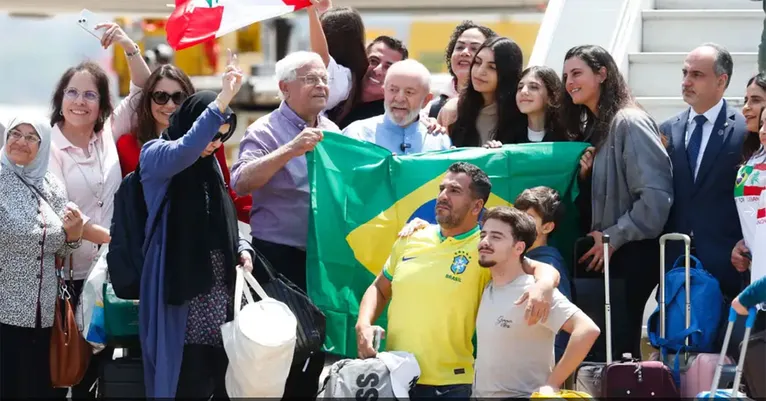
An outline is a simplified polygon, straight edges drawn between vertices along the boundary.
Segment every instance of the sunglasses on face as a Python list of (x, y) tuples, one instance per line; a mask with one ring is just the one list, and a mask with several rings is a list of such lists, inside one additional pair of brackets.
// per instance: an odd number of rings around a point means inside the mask
[(236, 128), (237, 119), (235, 114), (232, 114), (226, 123), (229, 125), (229, 129), (225, 132), (218, 132), (214, 137), (211, 142), (216, 142), (214, 141), (219, 140), (223, 143), (230, 139), (233, 135)]
[(171, 99), (175, 105), (179, 105), (185, 100), (187, 96), (184, 92), (179, 91), (171, 94), (167, 92), (163, 91), (156, 91), (151, 94), (152, 99), (156, 104), (160, 105), (164, 105), (168, 103)]
[(81, 92), (75, 88), (68, 88), (64, 90), (64, 97), (71, 100), (76, 100), (82, 94), (83, 99), (88, 102), (93, 103), (97, 103), (100, 97), (98, 93), (94, 91), (88, 90)]

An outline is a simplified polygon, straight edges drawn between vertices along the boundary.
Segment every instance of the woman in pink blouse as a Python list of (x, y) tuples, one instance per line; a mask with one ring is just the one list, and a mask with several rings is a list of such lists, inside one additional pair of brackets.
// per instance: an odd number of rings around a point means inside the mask
[[(83, 285), (91, 266), (97, 258), (100, 246), (110, 241), (109, 229), (113, 212), (113, 199), (122, 179), (113, 132), (128, 132), (131, 121), (130, 103), (134, 101), (135, 90), (114, 109), (112, 108), (108, 76), (100, 66), (91, 62), (84, 62), (66, 71), (60, 79), (53, 96), (53, 112), (51, 117), (52, 141), (49, 169), (64, 184), (69, 200), (80, 207), (85, 225), (83, 232), (83, 244), (73, 255), (71, 262), (75, 289), (72, 295), (75, 303), (79, 301)], [(106, 48), (115, 43), (122, 47), (128, 60), (133, 84), (138, 87), (142, 86), (150, 74), (150, 70), (141, 56), (138, 47), (116, 23), (100, 24), (103, 28), (102, 46)], [(73, 398), (89, 397), (88, 392), (97, 378), (99, 359), (93, 359), (88, 372), (82, 382), (73, 388)], [(111, 358), (111, 349), (107, 348), (98, 358)]]

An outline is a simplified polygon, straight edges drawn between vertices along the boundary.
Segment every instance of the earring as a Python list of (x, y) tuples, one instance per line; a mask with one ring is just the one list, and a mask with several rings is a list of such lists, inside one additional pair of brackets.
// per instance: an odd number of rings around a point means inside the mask
[(62, 116), (63, 116), (63, 109), (59, 110), (59, 115)]

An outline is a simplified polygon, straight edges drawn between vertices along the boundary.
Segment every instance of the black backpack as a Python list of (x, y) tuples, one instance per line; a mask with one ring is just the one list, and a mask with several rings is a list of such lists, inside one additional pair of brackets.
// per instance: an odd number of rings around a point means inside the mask
[[(122, 299), (133, 300), (139, 300), (141, 276), (145, 257), (144, 245), (145, 241), (145, 230), (148, 213), (143, 190), (139, 166), (124, 178), (114, 196), (114, 212), (110, 229), (111, 239), (106, 257), (109, 277), (116, 296)], [(162, 210), (167, 200), (166, 196), (154, 221), (151, 231), (153, 235), (160, 218)]]

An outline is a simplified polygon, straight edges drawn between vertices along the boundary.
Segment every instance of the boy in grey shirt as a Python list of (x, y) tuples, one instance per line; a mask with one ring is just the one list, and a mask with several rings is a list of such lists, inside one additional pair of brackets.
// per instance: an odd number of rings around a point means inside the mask
[[(552, 396), (582, 362), (600, 333), (598, 326), (557, 290), (554, 290), (552, 306), (547, 320), (531, 326), (526, 323), (524, 305), (516, 305), (515, 301), (534, 283), (534, 278), (524, 273), (520, 264), (527, 250), (534, 242), (537, 234), (534, 219), (525, 213), (511, 207), (496, 207), (486, 213), (479, 246), (480, 266), (490, 269), (492, 280), (483, 294), (477, 318), (477, 353), (473, 391), (473, 396), (477, 398), (512, 397), (530, 397), (535, 391)], [(570, 333), (571, 337), (561, 360), (554, 367), (554, 339), (560, 329)]]

